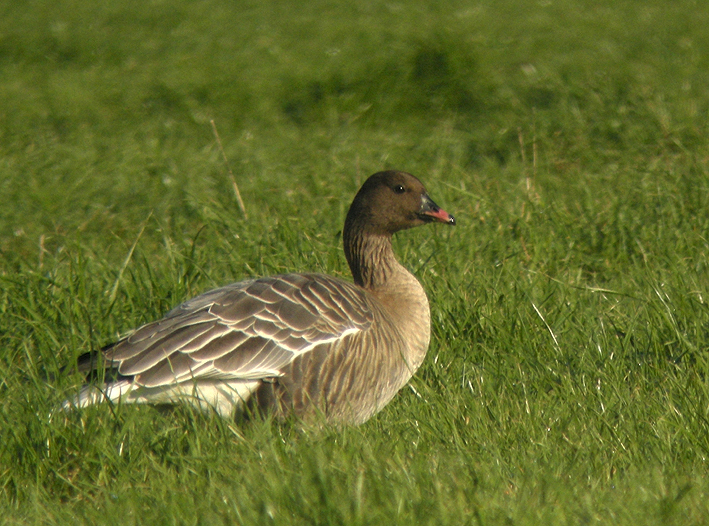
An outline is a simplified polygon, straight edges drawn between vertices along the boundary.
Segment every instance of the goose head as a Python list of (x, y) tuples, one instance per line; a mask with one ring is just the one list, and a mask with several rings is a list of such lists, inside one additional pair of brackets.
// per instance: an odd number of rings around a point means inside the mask
[(455, 226), (455, 218), (439, 207), (435, 203), (428, 195), (424, 186), (417, 178), (410, 174), (398, 171), (383, 171), (375, 174), (368, 178), (355, 197), (349, 210), (345, 224), (345, 233), (354, 228), (362, 229), (363, 233), (377, 235), (391, 235), (396, 232), (431, 222), (442, 222)]

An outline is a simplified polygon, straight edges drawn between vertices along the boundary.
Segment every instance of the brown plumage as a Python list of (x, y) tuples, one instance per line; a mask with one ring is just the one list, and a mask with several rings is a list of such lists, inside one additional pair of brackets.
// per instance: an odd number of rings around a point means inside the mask
[(435, 205), (418, 179), (404, 172), (388, 171), (372, 175), (357, 193), (348, 213), (343, 234), (345, 252), (355, 283), (320, 274), (289, 274), (243, 281), (204, 293), (175, 308), (162, 319), (143, 326), (129, 336), (102, 350), (101, 361), (94, 355), (85, 355), (79, 359), (79, 370), (95, 374), (97, 365), (106, 369), (109, 380), (102, 388), (88, 384), (66, 407), (87, 405), (106, 399), (127, 403), (170, 403), (184, 401), (228, 415), (248, 404), (281, 417), (293, 413), (303, 418), (318, 415), (333, 423), (363, 423), (386, 405), (420, 367), (430, 342), (430, 315), (427, 297), (417, 279), (398, 262), (392, 250), (391, 237), (394, 232), (434, 221), (455, 224), (455, 218)]

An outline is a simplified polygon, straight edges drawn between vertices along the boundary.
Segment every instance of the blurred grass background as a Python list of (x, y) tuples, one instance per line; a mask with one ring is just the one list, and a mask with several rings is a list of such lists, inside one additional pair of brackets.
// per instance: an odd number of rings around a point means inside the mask
[[(550, 1), (336, 2), (130, 1), (122, 2), (7, 2), (0, 7), (0, 503), (3, 523), (70, 524), (705, 524), (709, 519), (708, 260), (709, 6), (697, 1)], [(414, 381), (381, 414), (357, 429), (311, 431), (292, 424), (230, 422), (182, 408), (167, 412), (148, 407), (99, 407), (50, 419), (51, 409), (76, 390), (80, 378), (60, 373), (63, 366), (199, 292), (246, 277), (303, 269), (348, 276), (338, 237), (351, 199), (366, 176), (385, 167), (411, 171), (426, 183), (433, 198), (460, 221), (455, 229), (428, 227), (400, 234), (395, 245), (402, 260), (424, 283), (432, 303), (433, 337), (429, 355)], [(238, 208), (210, 123), (214, 120), (246, 205), (247, 220)]]

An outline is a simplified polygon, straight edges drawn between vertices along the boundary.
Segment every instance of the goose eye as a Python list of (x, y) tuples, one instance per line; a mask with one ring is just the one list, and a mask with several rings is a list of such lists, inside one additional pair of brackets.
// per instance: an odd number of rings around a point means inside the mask
[(395, 193), (400, 194), (405, 192), (406, 191), (404, 187), (405, 186), (398, 184), (400, 185), (396, 185), (394, 188)]

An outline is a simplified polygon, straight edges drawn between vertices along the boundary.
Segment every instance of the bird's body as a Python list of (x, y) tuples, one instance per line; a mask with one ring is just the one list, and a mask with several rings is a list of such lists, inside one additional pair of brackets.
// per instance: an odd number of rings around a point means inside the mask
[(288, 274), (238, 282), (202, 294), (173, 309), (162, 319), (144, 326), (127, 337), (104, 349), (99, 356), (85, 354), (79, 361), (79, 370), (88, 373), (105, 368), (107, 381), (102, 386), (88, 385), (68, 405), (85, 406), (106, 399), (128, 403), (172, 403), (183, 401), (205, 408), (213, 408), (225, 417), (246, 406), (283, 416), (293, 413), (304, 418), (318, 415), (330, 422), (360, 424), (382, 409), (413, 375), (425, 358), (430, 336), (430, 316), (427, 296), (416, 278), (396, 260), (391, 245), (392, 232), (434, 220), (454, 224), (454, 219), (432, 202), (416, 177), (400, 172), (382, 172), (371, 177), (360, 190), (350, 209), (343, 234), (346, 254), (355, 284), (323, 274)]

